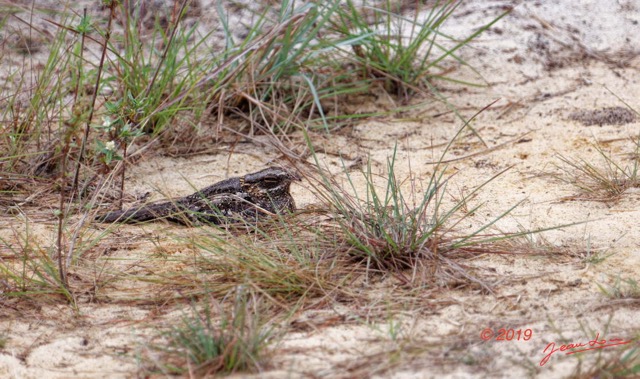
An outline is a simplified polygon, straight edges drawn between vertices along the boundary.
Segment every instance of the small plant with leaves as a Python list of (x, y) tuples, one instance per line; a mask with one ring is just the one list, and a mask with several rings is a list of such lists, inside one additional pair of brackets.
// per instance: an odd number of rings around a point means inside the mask
[[(114, 160), (121, 160), (124, 158), (116, 153), (119, 146), (123, 147), (125, 157), (127, 151), (127, 147), (135, 138), (145, 135), (141, 129), (134, 126), (133, 120), (137, 119), (137, 115), (143, 112), (143, 105), (138, 102), (130, 93), (126, 98), (113, 102), (109, 102), (105, 103), (105, 108), (110, 116), (105, 116), (102, 124), (98, 126), (94, 126), (94, 129), (101, 131), (106, 134), (109, 141), (105, 143), (100, 139), (96, 139), (97, 151), (100, 155), (101, 162), (108, 166)], [(111, 116), (115, 117), (112, 120)]]

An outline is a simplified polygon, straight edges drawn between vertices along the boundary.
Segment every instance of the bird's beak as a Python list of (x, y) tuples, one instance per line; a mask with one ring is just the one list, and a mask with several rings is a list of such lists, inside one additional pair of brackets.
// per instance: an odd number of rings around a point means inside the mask
[(302, 179), (302, 177), (297, 173), (299, 172), (291, 171), (290, 172), (290, 173), (292, 180), (301, 181)]

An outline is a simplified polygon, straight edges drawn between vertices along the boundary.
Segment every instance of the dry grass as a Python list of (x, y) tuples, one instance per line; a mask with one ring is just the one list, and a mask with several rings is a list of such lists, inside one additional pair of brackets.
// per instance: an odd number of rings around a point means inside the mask
[(579, 194), (567, 198), (574, 200), (585, 200), (611, 202), (618, 201), (628, 189), (640, 187), (640, 180), (638, 176), (638, 169), (640, 153), (640, 137), (631, 141), (634, 146), (634, 150), (630, 155), (631, 163), (626, 165), (619, 161), (614, 160), (611, 153), (604, 150), (603, 146), (596, 144), (592, 147), (598, 152), (600, 159), (600, 165), (589, 160), (572, 158), (562, 156), (557, 157), (563, 162), (558, 167), (561, 173), (555, 177), (564, 182), (569, 183), (578, 189)]
[[(502, 233), (493, 228), (513, 207), (467, 233), (458, 226), (471, 219), (481, 206), (473, 206), (473, 196), (496, 177), (491, 178), (454, 203), (444, 202), (448, 179), (443, 165), (438, 165), (426, 184), (395, 174), (395, 155), (387, 163), (385, 174), (376, 175), (370, 165), (359, 174), (341, 173), (344, 182), (322, 170), (318, 161), (303, 170), (310, 188), (320, 203), (297, 214), (238, 229), (221, 229), (211, 225), (185, 230), (158, 225), (119, 229), (119, 225), (99, 226), (90, 223), (98, 204), (124, 201), (126, 167), (144, 155), (149, 157), (184, 143), (186, 151), (197, 151), (201, 135), (212, 137), (204, 142), (251, 140), (259, 133), (288, 157), (300, 158), (288, 137), (295, 131), (317, 129), (330, 132), (363, 116), (340, 113), (340, 103), (377, 85), (404, 99), (409, 93), (428, 94), (435, 80), (456, 81), (450, 69), (441, 65), (446, 58), (465, 65), (454, 53), (500, 19), (504, 14), (447, 50), (438, 43), (438, 29), (455, 10), (459, 2), (438, 3), (427, 26), (407, 44), (395, 42), (390, 33), (377, 36), (351, 4), (343, 9), (337, 1), (297, 7), (286, 1), (275, 19), (262, 15), (241, 42), (233, 40), (223, 9), (218, 9), (227, 38), (222, 52), (204, 45), (208, 36), (196, 35), (196, 28), (181, 24), (189, 3), (181, 0), (164, 23), (155, 23), (150, 37), (140, 32), (138, 14), (115, 1), (108, 3), (107, 24), (70, 13), (55, 21), (56, 34), (48, 46), (49, 57), (37, 76), (26, 63), (8, 74), (10, 86), (2, 88), (0, 147), (7, 153), (0, 158), (0, 203), (9, 205), (19, 216), (5, 218), (11, 232), (0, 239), (0, 304), (17, 312), (25, 304), (36, 309), (43, 304), (70, 304), (76, 311), (88, 302), (115, 303), (130, 306), (153, 305), (159, 314), (189, 302), (191, 310), (152, 341), (144, 367), (149, 373), (199, 375), (264, 369), (272, 331), (285, 333), (293, 314), (313, 309), (330, 309), (337, 304), (367, 308), (374, 293), (389, 291), (388, 309), (439, 307), (449, 302), (431, 302), (424, 298), (451, 288), (492, 293), (495, 276), (471, 262), (484, 254), (513, 254), (515, 239), (537, 232)], [(387, 371), (424, 352), (416, 343), (389, 332), (396, 345), (344, 368), (351, 374), (366, 376)], [(623, 169), (607, 160), (616, 177), (604, 176), (606, 185), (636, 185), (636, 167)], [(398, 21), (414, 30), (422, 24), (405, 19), (391, 8), (374, 10), (390, 30)], [(589, 166), (566, 160), (571, 167), (595, 180), (602, 174)], [(210, 131), (200, 127), (212, 114), (217, 121)], [(92, 62), (83, 54), (86, 48), (93, 49), (100, 61)], [(353, 76), (349, 66), (355, 62), (364, 75)], [(359, 25), (362, 29), (336, 29), (336, 25)], [(365, 316), (376, 321), (383, 312), (373, 311)], [(378, 368), (369, 365), (384, 355)], [(44, 227), (34, 235), (33, 223)], [(537, 253), (523, 248), (521, 256)], [(307, 140), (313, 158), (314, 145)], [(423, 54), (425, 49), (438, 55)]]
[(151, 373), (158, 371), (166, 375), (187, 374), (200, 377), (221, 373), (230, 373), (238, 371), (255, 371), (264, 369), (265, 350), (273, 338), (273, 325), (269, 326), (267, 317), (268, 311), (260, 302), (260, 298), (239, 286), (236, 292), (221, 302), (210, 300), (200, 306), (192, 305), (188, 314), (183, 315), (181, 321), (160, 333), (159, 337), (160, 341), (151, 345), (147, 357), (148, 366), (146, 372)]

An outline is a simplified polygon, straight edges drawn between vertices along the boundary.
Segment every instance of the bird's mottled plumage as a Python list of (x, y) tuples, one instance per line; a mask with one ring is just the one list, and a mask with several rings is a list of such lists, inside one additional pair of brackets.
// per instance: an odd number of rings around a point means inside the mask
[(262, 216), (276, 213), (291, 212), (295, 210), (295, 202), (289, 191), (291, 182), (295, 180), (300, 180), (300, 176), (289, 170), (276, 167), (272, 167), (240, 177), (229, 178), (205, 188), (191, 195), (166, 202), (146, 205), (122, 211), (109, 212), (96, 218), (99, 222), (122, 222), (135, 223), (163, 219), (187, 225), (201, 223), (223, 224), (238, 222), (255, 222)]

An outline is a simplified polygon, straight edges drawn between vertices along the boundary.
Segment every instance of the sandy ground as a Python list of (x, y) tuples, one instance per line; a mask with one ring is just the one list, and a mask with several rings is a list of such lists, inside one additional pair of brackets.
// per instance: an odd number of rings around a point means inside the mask
[[(463, 289), (443, 291), (435, 298), (421, 300), (418, 308), (407, 302), (406, 310), (379, 317), (394, 296), (393, 285), (381, 292), (374, 305), (335, 305), (326, 309), (303, 312), (291, 321), (303, 326), (272, 347), (271, 364), (255, 377), (370, 377), (419, 378), (514, 377), (567, 378), (584, 372), (601, 358), (615, 355), (620, 345), (569, 356), (556, 351), (544, 366), (540, 364), (550, 343), (586, 343), (597, 336), (610, 341), (618, 338), (638, 346), (640, 323), (637, 298), (616, 300), (604, 295), (599, 286), (609, 288), (617, 279), (640, 279), (640, 188), (631, 188), (615, 201), (581, 200), (579, 190), (550, 174), (562, 174), (560, 157), (582, 159), (602, 168), (605, 163), (593, 145), (598, 141), (606, 153), (624, 166), (631, 165), (640, 123), (618, 114), (588, 126), (578, 116), (607, 107), (625, 107), (621, 100), (639, 110), (640, 5), (633, 1), (592, 0), (577, 2), (523, 2), (460, 55), (485, 78), (489, 87), (473, 88), (440, 84), (466, 118), (497, 100), (471, 124), (486, 143), (486, 147), (472, 134), (459, 139), (445, 157), (453, 174), (447, 190), (452, 198), (459, 197), (508, 167), (507, 171), (484, 188), (472, 202), (483, 205), (473, 222), (489, 221), (521, 201), (520, 205), (497, 225), (502, 231), (530, 230), (587, 221), (533, 237), (532, 248), (546, 243), (557, 250), (557, 257), (483, 255), (473, 263), (493, 271), (495, 283), (493, 295)], [(31, 378), (105, 377), (135, 377), (139, 371), (138, 357), (146, 351), (145, 338), (157, 321), (153, 307), (104, 304), (81, 303), (78, 315), (64, 306), (49, 306), (23, 313), (10, 313), (0, 323), (0, 333), (7, 341), (0, 349), (0, 377)], [(328, 152), (339, 152), (351, 159), (369, 157), (375, 170), (381, 173), (396, 143), (398, 147), (396, 171), (399, 177), (428, 178), (443, 149), (439, 146), (449, 141), (462, 125), (442, 106), (429, 102), (396, 117), (366, 121), (331, 139), (317, 135), (314, 142)], [(255, 154), (255, 147), (247, 146), (234, 151), (186, 158), (155, 158), (139, 162), (130, 172), (127, 192), (134, 196), (150, 192), (153, 199), (182, 195), (219, 180), (261, 168), (279, 156), (273, 151)], [(464, 3), (445, 30), (460, 37), (504, 11), (510, 1), (477, 1)], [(483, 329), (532, 330), (531, 339), (517, 341), (481, 340)], [(161, 236), (167, 226), (120, 226), (121, 238)], [(316, 201), (303, 183), (292, 189), (300, 209)], [(399, 106), (383, 96), (372, 96), (372, 103), (362, 107)], [(144, 261), (144, 243), (130, 253)], [(601, 263), (586, 259), (590, 255), (607, 256)], [(16, 218), (3, 220), (3, 227), (16, 224)], [(337, 157), (320, 154), (328, 163)]]

